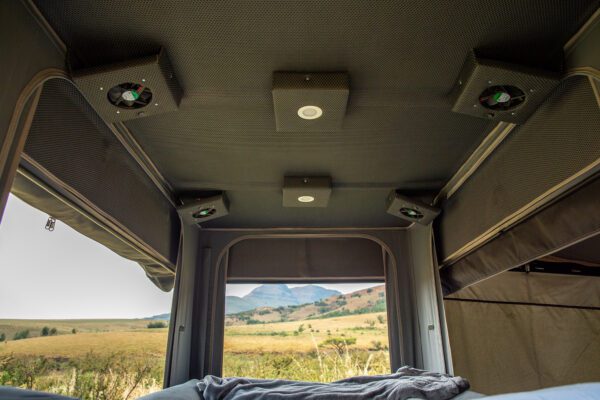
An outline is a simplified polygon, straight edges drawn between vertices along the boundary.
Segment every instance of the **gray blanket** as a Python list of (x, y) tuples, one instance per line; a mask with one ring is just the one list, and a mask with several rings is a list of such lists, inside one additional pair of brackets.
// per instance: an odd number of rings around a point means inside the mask
[(402, 367), (395, 374), (374, 376), (364, 376), (351, 378), (329, 383), (321, 383), (279, 380), (267, 380), (240, 378), (221, 378), (209, 375), (197, 384), (205, 400), (294, 400), (298, 399), (309, 400), (322, 400), (326, 399), (349, 400), (378, 399), (401, 400), (412, 398), (432, 400), (447, 400), (467, 390), (470, 386), (465, 379), (438, 373), (429, 372), (408, 367)]

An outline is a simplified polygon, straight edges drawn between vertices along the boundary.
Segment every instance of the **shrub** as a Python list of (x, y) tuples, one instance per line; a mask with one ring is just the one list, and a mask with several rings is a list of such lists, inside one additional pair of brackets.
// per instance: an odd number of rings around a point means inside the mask
[(6, 337), (5, 333), (0, 333), (0, 342), (2, 342), (6, 341)]
[(77, 329), (75, 328), (73, 328), (71, 332), (72, 334), (76, 334), (77, 333)]
[(15, 340), (20, 340), (25, 339), (29, 337), (29, 330), (24, 330), (16, 332), (13, 338)]
[(372, 351), (384, 351), (388, 350), (388, 346), (383, 344), (381, 341), (372, 341), (371, 343), (372, 347), (368, 349)]
[(385, 319), (382, 315), (378, 315), (377, 317), (377, 321), (378, 320), (380, 324), (384, 324), (385, 323)]
[(248, 325), (263, 324), (265, 323), (262, 321), (257, 320), (253, 319), (250, 319), (246, 322)]
[(154, 321), (149, 323), (148, 322), (147, 328), (151, 329), (162, 328), (166, 328), (167, 326), (165, 322), (161, 321)]
[(41, 336), (48, 336), (50, 331), (50, 328), (46, 326), (44, 326), (41, 331)]
[(57, 335), (57, 329), (55, 328), (51, 328), (49, 334), (51, 336)]
[(367, 319), (369, 320), (365, 320), (365, 323), (369, 325), (370, 327), (374, 327), (375, 323), (375, 321), (373, 320)]
[(356, 338), (348, 337), (331, 337), (322, 342), (321, 345), (323, 347), (331, 347), (336, 350), (341, 355), (345, 349), (350, 346), (356, 344)]
[(298, 331), (300, 333), (302, 333), (304, 330), (304, 324), (301, 324), (298, 328), (297, 332)]
[(368, 292), (369, 294), (373, 292), (373, 289), (372, 288), (368, 288), (367, 290), (367, 294)]

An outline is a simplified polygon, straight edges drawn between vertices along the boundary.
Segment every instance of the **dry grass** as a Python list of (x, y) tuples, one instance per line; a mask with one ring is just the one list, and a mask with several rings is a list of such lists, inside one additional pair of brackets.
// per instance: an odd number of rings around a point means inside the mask
[[(68, 332), (57, 336), (37, 337), (0, 343), (0, 384), (13, 385), (88, 399), (109, 399), (113, 400), (134, 398), (160, 389), (167, 341), (167, 329), (146, 329), (147, 320), (43, 321), (1, 320), (0, 326), (12, 325), (12, 330), (41, 330), (42, 326), (56, 327), (59, 332)], [(224, 376), (249, 376), (259, 378), (281, 378), (318, 381), (331, 381), (359, 374), (379, 374), (389, 372), (387, 325), (379, 321), (378, 316), (385, 317), (385, 313), (373, 313), (334, 318), (250, 325), (226, 326), (224, 356)], [(355, 344), (338, 348), (322, 345), (329, 338), (356, 338)], [(77, 328), (78, 334), (70, 333), (73, 328)]]
[[(378, 322), (372, 327), (365, 321), (377, 321), (377, 316), (381, 315), (385, 317), (385, 313), (368, 314), (354, 315), (335, 318), (251, 325), (239, 325), (226, 327), (224, 349), (225, 353), (254, 353), (271, 352), (275, 353), (296, 352), (308, 352), (314, 350), (314, 344), (311, 338), (311, 333), (315, 340), (319, 343), (332, 336), (342, 336), (353, 337), (357, 339), (356, 345), (352, 348), (361, 349), (367, 349), (372, 347), (372, 341), (379, 341), (388, 345), (387, 325)], [(293, 332), (297, 330), (302, 324), (304, 331), (295, 336)], [(289, 336), (269, 335), (275, 332), (286, 332)]]
[(82, 357), (91, 352), (101, 355), (117, 353), (132, 356), (138, 356), (150, 354), (164, 357), (167, 340), (167, 329), (148, 329), (144, 331), (119, 331), (113, 332), (68, 334), (56, 336), (40, 337), (8, 342), (0, 344), (0, 354), (13, 354), (17, 356), (43, 356), (51, 358), (75, 358)]

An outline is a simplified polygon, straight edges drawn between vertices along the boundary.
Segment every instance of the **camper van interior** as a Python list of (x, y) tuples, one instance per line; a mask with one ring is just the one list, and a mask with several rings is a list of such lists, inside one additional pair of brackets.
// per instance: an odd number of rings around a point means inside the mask
[[(406, 0), (222, 0), (218, 1), (4, 0), (0, 10), (0, 399), (216, 400), (277, 399), (600, 399), (600, 0)], [(86, 302), (98, 293), (106, 313), (95, 313)], [(149, 314), (126, 314), (134, 304)], [(29, 314), (16, 313), (32, 301)]]

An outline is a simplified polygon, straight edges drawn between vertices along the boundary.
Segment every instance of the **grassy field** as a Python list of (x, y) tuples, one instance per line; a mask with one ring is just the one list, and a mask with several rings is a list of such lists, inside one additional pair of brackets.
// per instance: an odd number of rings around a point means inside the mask
[(279, 378), (328, 382), (358, 375), (386, 374), (390, 372), (387, 329), (384, 312), (340, 317), (288, 322), (246, 325), (227, 326), (224, 345), (224, 376), (246, 376), (262, 378)]
[[(147, 320), (93, 320), (69, 321), (23, 320), (0, 320), (0, 334), (4, 333), (8, 340), (0, 345), (0, 385), (10, 385), (68, 395), (85, 399), (131, 399), (161, 389), (168, 329), (147, 329)], [(224, 375), (264, 378), (281, 378), (318, 381), (331, 381), (359, 374), (377, 374), (390, 372), (385, 312), (289, 322), (226, 325), (224, 356)], [(18, 331), (29, 330), (32, 337), (20, 340), (11, 340)], [(53, 336), (40, 336), (43, 326), (56, 328), (57, 334)]]

